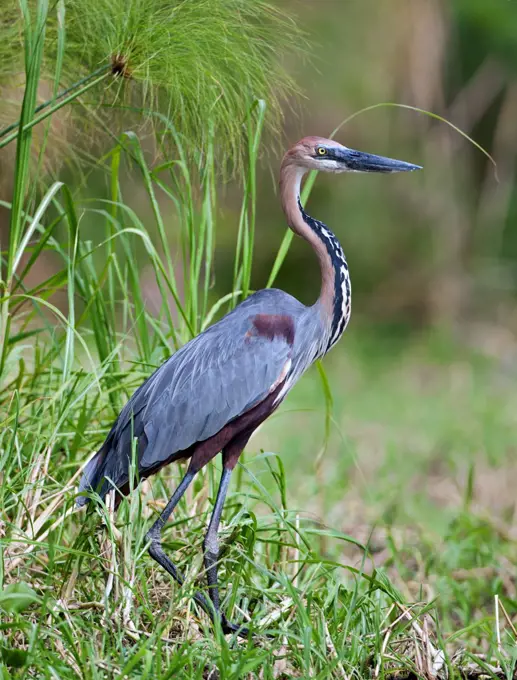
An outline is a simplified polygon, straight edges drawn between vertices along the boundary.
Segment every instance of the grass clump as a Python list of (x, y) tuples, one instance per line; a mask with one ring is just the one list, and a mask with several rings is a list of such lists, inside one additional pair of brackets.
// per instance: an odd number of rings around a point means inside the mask
[[(515, 544), (510, 517), (504, 524), (480, 511), (478, 492), (431, 513), (427, 524), (402, 520), (402, 507), (418, 500), (422, 491), (405, 487), (404, 497), (393, 499), (393, 489), (373, 488), (385, 495), (374, 503), (392, 516), (377, 522), (366, 502), (355, 517), (342, 507), (341, 519), (325, 527), (316, 508), (306, 504), (300, 491), (311, 477), (311, 445), (294, 446), (285, 425), (320, 388), (315, 370), (307, 376), (298, 391), (266, 429), (273, 433), (288, 472), (277, 455), (261, 449), (269, 434), (262, 432), (248, 446), (248, 457), (232, 485), (222, 522), (220, 578), (224, 607), (231, 619), (249, 625), (257, 636), (250, 642), (220, 635), (189, 597), (205, 585), (200, 546), (217, 488), (219, 461), (201, 473), (189, 496), (180, 503), (164, 533), (164, 545), (187, 578), (181, 589), (147, 555), (144, 535), (183, 473), (176, 465), (144, 484), (124, 501), (116, 516), (101, 506), (88, 518), (73, 507), (80, 464), (105, 436), (113, 414), (111, 396), (119, 403), (142, 380), (140, 345), (126, 341), (117, 349), (121, 364), (134, 367), (117, 375), (108, 393), (96, 389), (103, 370), (74, 366), (65, 382), (56, 360), (48, 361), (49, 345), (42, 337), (31, 356), (33, 366), (18, 378), (18, 388), (1, 397), (2, 530), (1, 651), (4, 668), (38, 677), (87, 678), (131, 677), (140, 678), (403, 678), (513, 678), (515, 671)], [(400, 393), (400, 427), (421, 416)], [(371, 380), (352, 344), (349, 358), (366, 385)], [(325, 492), (343, 495), (342, 478), (334, 473), (333, 480), (325, 482)], [(325, 414), (313, 410), (303, 418), (325, 430)], [(364, 404), (353, 415), (358, 425), (369, 416)], [(335, 467), (332, 441), (324, 464)], [(357, 379), (348, 399), (362, 396)], [(454, 442), (451, 456), (461, 453), (461, 439)], [(399, 462), (397, 479), (403, 484), (405, 472)], [(435, 436), (447, 435), (447, 421)], [(391, 399), (389, 388), (376, 398)], [(409, 459), (401, 446), (400, 456)]]

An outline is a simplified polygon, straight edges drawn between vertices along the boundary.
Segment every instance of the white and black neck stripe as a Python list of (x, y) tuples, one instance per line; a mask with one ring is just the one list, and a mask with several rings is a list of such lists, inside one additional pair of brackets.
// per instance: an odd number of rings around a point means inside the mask
[(346, 328), (351, 315), (351, 285), (348, 266), (344, 252), (337, 238), (327, 226), (322, 222), (313, 218), (305, 212), (298, 197), (298, 205), (304, 221), (317, 235), (325, 245), (334, 270), (334, 294), (332, 316), (328, 341), (323, 353), (328, 352), (339, 339)]

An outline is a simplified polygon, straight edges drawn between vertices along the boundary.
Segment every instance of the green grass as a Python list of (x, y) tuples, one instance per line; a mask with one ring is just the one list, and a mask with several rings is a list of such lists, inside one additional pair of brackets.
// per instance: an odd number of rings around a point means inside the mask
[[(512, 471), (512, 388), (496, 366), (459, 348), (430, 340), (399, 347), (392, 357), (380, 359), (382, 346), (355, 335), (329, 358), (330, 385), (335, 396), (334, 420), (324, 456), (315, 461), (326, 434), (321, 382), (315, 369), (306, 376), (278, 414), (251, 440), (239, 476), (234, 480), (223, 519), (220, 577), (225, 608), (234, 620), (246, 622), (258, 634), (254, 641), (237, 641), (214, 630), (188, 597), (194, 588), (204, 588), (200, 545), (215, 493), (219, 462), (201, 475), (189, 497), (178, 508), (165, 533), (165, 543), (187, 576), (187, 586), (180, 590), (146, 554), (144, 532), (180, 477), (180, 470), (174, 466), (130, 496), (113, 519), (100, 507), (90, 518), (73, 510), (75, 480), (80, 463), (102, 438), (113, 416), (108, 394), (84, 393), (92, 378), (86, 370), (72, 373), (70, 390), (60, 390), (61, 372), (36, 363), (24, 388), (4, 401), (2, 503), (3, 537), (2, 652), (5, 672), (36, 677), (208, 677), (216, 671), (224, 678), (259, 677), (425, 677), (423, 669), (436, 650), (443, 650), (452, 678), (462, 665), (475, 677), (480, 668), (500, 668), (487, 676), (512, 678), (516, 665), (514, 632), (504, 612), (515, 622), (514, 566), (517, 558), (512, 485), (502, 482)], [(119, 398), (140, 380), (140, 369), (120, 376)], [(483, 429), (486, 445), (470, 451), (465, 433)], [(484, 483), (491, 470), (500, 507), (497, 514)], [(496, 595), (499, 599), (500, 645), (495, 624)], [(342, 376), (349, 376), (347, 393), (337, 388)], [(415, 399), (415, 385), (421, 381), (420, 399)]]

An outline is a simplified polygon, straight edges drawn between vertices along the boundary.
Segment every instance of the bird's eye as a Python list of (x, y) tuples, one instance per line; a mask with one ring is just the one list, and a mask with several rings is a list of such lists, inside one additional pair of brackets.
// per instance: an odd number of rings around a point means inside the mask
[(317, 153), (319, 156), (323, 156), (327, 155), (327, 149), (324, 147), (318, 147), (317, 149)]

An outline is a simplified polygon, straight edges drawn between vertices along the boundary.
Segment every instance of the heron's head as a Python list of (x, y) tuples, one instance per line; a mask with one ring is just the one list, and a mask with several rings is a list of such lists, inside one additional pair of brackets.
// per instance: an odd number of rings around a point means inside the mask
[(309, 169), (335, 173), (344, 172), (366, 172), (389, 173), (409, 171), (421, 169), (421, 166), (376, 155), (350, 149), (332, 140), (313, 136), (303, 138), (287, 151), (284, 157), (283, 165), (293, 165)]

